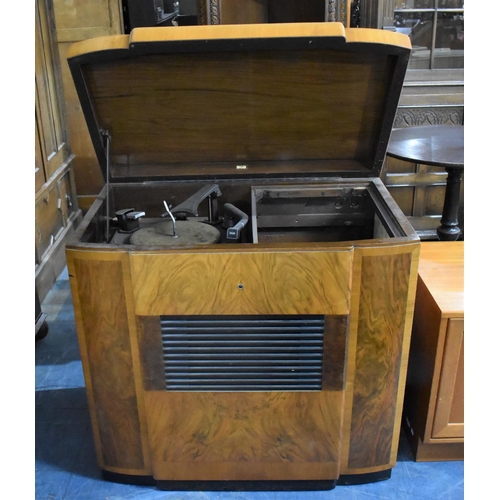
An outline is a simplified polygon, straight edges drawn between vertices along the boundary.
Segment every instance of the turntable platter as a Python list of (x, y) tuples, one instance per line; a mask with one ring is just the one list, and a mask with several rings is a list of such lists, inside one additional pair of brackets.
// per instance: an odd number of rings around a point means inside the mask
[(172, 221), (168, 221), (160, 222), (151, 227), (141, 228), (130, 236), (130, 244), (141, 246), (187, 246), (218, 243), (220, 237), (220, 233), (217, 228), (201, 222), (191, 221), (176, 221), (176, 227), (177, 237), (174, 237), (173, 226)]

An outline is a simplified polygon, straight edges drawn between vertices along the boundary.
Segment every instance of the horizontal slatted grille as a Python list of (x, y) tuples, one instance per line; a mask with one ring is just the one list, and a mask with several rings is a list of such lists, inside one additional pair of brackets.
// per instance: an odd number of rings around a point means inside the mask
[(166, 389), (173, 391), (310, 391), (321, 390), (324, 331), (324, 316), (311, 315), (259, 316), (161, 316), (161, 327), (166, 383)]

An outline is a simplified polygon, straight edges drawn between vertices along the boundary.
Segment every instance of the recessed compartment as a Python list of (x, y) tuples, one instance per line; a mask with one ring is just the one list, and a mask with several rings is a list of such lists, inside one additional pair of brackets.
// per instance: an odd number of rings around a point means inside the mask
[[(134, 245), (144, 247), (142, 243), (134, 243), (133, 232), (121, 231), (115, 214), (129, 207), (144, 213), (138, 222), (138, 229), (149, 229), (163, 224), (170, 219), (166, 215), (165, 203), (170, 204), (177, 217), (183, 205), (197, 193), (213, 187), (219, 194), (212, 199), (207, 195), (196, 207), (196, 215), (184, 213), (179, 224), (189, 222), (211, 226), (219, 231), (220, 236), (205, 243), (286, 243), (341, 242), (401, 237), (411, 233), (412, 229), (393, 200), (389, 197), (385, 187), (379, 179), (351, 180), (340, 180), (330, 183), (302, 184), (292, 181), (282, 185), (260, 183), (254, 186), (252, 180), (243, 180), (236, 184), (222, 180), (217, 183), (183, 182), (143, 185), (116, 185), (111, 188), (103, 201), (96, 205), (97, 210), (82, 236), (82, 241), (90, 243), (108, 243), (112, 245)], [(181, 240), (175, 239), (169, 228), (163, 241), (157, 239), (148, 246), (180, 247), (187, 245)], [(244, 224), (236, 239), (228, 239), (227, 231), (241, 220), (246, 217)], [(111, 216), (106, 216), (106, 208)]]
[(253, 243), (286, 242), (290, 243), (309, 242), (335, 242), (396, 237), (405, 235), (403, 227), (395, 220), (390, 208), (384, 201), (374, 180), (354, 183), (349, 181), (322, 185), (304, 185), (252, 186), (252, 203)]

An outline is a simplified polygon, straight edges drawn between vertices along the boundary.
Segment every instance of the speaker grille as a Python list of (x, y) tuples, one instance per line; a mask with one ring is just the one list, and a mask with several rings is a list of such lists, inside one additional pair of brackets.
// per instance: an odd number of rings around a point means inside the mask
[(321, 391), (325, 316), (313, 315), (277, 315), (268, 316), (258, 315), (254, 316), (164, 316), (160, 317), (166, 384), (166, 389), (171, 391)]

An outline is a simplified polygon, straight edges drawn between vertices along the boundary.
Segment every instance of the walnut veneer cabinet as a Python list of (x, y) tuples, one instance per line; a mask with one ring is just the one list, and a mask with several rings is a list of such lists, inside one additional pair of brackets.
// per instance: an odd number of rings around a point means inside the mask
[(417, 291), (404, 410), (403, 424), (407, 432), (415, 457), (417, 461), (460, 460), (464, 459), (464, 242), (424, 242), (421, 247)]
[(76, 321), (98, 462), (107, 477), (149, 478), (161, 488), (193, 481), (275, 481), (344, 483), (388, 479), (396, 461), (415, 291), (420, 240), (379, 178), (410, 52), (408, 37), (378, 30), (346, 29), (341, 23), (322, 23), (192, 26), (173, 28), (136, 28), (128, 35), (91, 39), (73, 45), (68, 53), (71, 71), (106, 184), (66, 250)]

